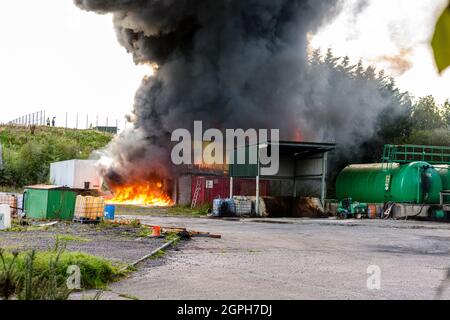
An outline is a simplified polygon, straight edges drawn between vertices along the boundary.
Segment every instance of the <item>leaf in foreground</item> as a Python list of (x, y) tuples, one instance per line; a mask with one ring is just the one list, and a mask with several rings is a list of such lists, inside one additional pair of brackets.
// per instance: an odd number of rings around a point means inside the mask
[(450, 64), (450, 4), (443, 13), (437, 22), (435, 32), (432, 41), (432, 45), (434, 52), (435, 59), (439, 72), (443, 72)]

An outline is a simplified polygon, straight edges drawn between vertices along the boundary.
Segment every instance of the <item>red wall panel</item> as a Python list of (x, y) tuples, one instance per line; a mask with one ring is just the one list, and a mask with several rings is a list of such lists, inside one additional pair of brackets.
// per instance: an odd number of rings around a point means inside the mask
[[(212, 203), (215, 198), (229, 198), (229, 187), (230, 179), (227, 177), (215, 177), (197, 176), (193, 176), (192, 183), (192, 197), (194, 196), (196, 187), (198, 182), (200, 183), (200, 190), (196, 205), (200, 205), (206, 203)], [(235, 196), (255, 196), (256, 192), (256, 179), (234, 179), (233, 188), (233, 192)], [(260, 196), (268, 196), (270, 192), (269, 187), (269, 180), (260, 180)]]

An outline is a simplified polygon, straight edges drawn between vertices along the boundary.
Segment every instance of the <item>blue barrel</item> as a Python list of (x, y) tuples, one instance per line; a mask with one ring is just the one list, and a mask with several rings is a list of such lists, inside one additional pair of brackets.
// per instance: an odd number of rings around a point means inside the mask
[(212, 214), (213, 216), (217, 217), (221, 216), (221, 208), (224, 202), (224, 199), (214, 199), (213, 203), (213, 207)]
[(234, 199), (233, 199), (227, 198), (229, 199), (225, 199), (226, 207), (226, 213), (224, 213), (228, 216), (236, 216), (237, 211), (236, 209), (236, 205)]
[(213, 202), (213, 207), (212, 216), (217, 217), (231, 217), (236, 216), (236, 207), (235, 203), (233, 199), (215, 199)]
[(115, 206), (113, 205), (106, 205), (105, 207), (104, 218), (107, 220), (114, 220), (115, 218)]

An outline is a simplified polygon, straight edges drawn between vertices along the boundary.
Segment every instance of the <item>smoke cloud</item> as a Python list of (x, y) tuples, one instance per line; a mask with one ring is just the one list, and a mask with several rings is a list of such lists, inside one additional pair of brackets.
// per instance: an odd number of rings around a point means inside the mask
[(170, 176), (169, 143), (172, 130), (179, 128), (191, 129), (194, 120), (202, 120), (205, 128), (280, 128), (281, 139), (293, 139), (300, 133), (305, 140), (334, 142), (354, 146), (373, 134), (375, 117), (389, 102), (379, 94), (376, 85), (361, 87), (335, 76), (330, 69), (311, 68), (308, 59), (308, 34), (316, 32), (319, 27), (332, 21), (342, 7), (342, 1), (335, 0), (135, 0), (73, 0), (82, 9), (99, 13), (112, 13), (119, 43), (131, 54), (137, 64), (158, 64), (158, 70), (154, 77), (144, 79), (136, 95), (133, 115), (134, 127), (123, 132), (111, 144), (108, 151), (114, 160), (109, 166), (109, 177), (117, 181), (140, 177), (145, 178), (142, 170)]

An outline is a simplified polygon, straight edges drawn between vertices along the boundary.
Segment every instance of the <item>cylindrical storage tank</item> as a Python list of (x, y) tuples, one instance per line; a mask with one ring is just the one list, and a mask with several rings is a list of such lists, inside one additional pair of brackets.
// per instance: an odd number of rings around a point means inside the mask
[[(434, 167), (438, 172), (441, 178), (443, 186), (443, 190), (448, 191), (450, 190), (450, 166), (448, 165), (434, 165)], [(450, 203), (450, 196), (444, 196), (444, 203)]]
[(336, 184), (336, 190), (338, 199), (351, 198), (355, 201), (373, 203), (382, 203), (390, 201), (405, 203), (439, 203), (439, 194), (442, 189), (442, 181), (438, 172), (429, 164), (425, 162), (415, 162), (403, 165), (395, 164), (374, 164), (352, 165), (347, 167), (339, 174)]
[(443, 190), (447, 190), (446, 191), (450, 190), (450, 166), (448, 165), (434, 165), (434, 167), (438, 172), (441, 177), (443, 185)]

